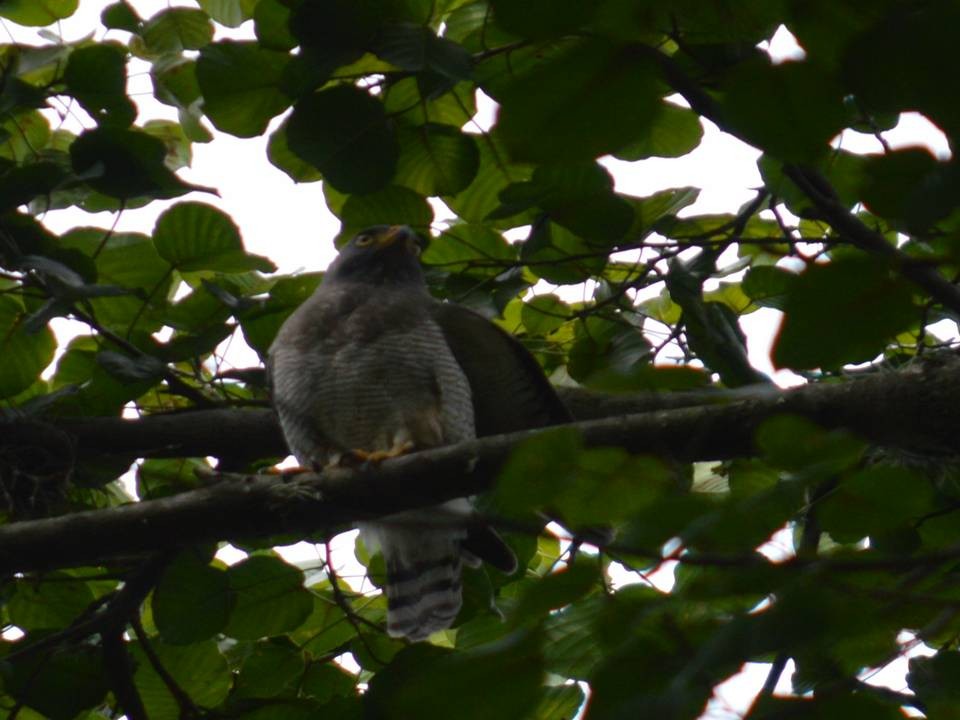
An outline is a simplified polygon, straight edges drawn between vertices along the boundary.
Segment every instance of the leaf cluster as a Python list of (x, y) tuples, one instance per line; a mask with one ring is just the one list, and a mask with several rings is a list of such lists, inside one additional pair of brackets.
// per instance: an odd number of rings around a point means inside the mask
[[(44, 420), (266, 405), (258, 373), (220, 371), (221, 353), (239, 337), (263, 358), (281, 323), (321, 282), (321, 274), (278, 275), (270, 259), (247, 252), (235, 222), (180, 175), (197, 143), (217, 142), (211, 129), (241, 138), (266, 138), (267, 159), (297, 183), (322, 183), (323, 199), (342, 224), (338, 243), (371, 224), (407, 224), (431, 239), (423, 257), (432, 291), (484, 314), (519, 338), (556, 382), (608, 393), (698, 391), (719, 402), (770, 391), (770, 380), (749, 361), (745, 317), (774, 309), (781, 313), (772, 362), (810, 383), (848, 382), (854, 374), (918, 366), (951, 339), (937, 335), (960, 314), (960, 179), (955, 160), (916, 147), (892, 149), (885, 135), (905, 113), (920, 113), (954, 145), (960, 129), (960, 101), (942, 83), (960, 70), (953, 46), (960, 13), (955, 2), (749, 0), (738, 3), (649, 0), (202, 0), (145, 14), (134, 0), (106, 4), (95, 34), (66, 43), (52, 29), (77, 11), (79, 0), (9, 0), (0, 3), (2, 21), (41, 28), (42, 44), (0, 44), (0, 503), (5, 522), (112, 507), (132, 501), (118, 483), (130, 457), (79, 453), (67, 435), (22, 430)], [(463, 610), (452, 630), (416, 647), (386, 637), (384, 596), (341, 578), (326, 558), (300, 568), (269, 549), (305, 538), (287, 536), (244, 543), (245, 559), (228, 567), (207, 547), (4, 578), (0, 586), (0, 706), (10, 717), (191, 717), (205, 713), (242, 718), (438, 717), (560, 718), (700, 717), (722, 683), (748, 663), (769, 662), (775, 671), (745, 717), (901, 718), (905, 706), (946, 718), (958, 712), (957, 512), (960, 487), (952, 460), (866, 446), (855, 437), (784, 415), (762, 425), (753, 457), (682, 467), (615, 447), (588, 447), (564, 428), (536, 436), (514, 450), (484, 511), (507, 528), (521, 567), (513, 576), (468, 569)], [(610, 170), (618, 164), (685, 157), (699, 148), (707, 122), (758, 149), (762, 185), (743, 207), (697, 213), (698, 187), (676, 187), (641, 196), (622, 191)], [(154, 501), (197, 489), (210, 460), (182, 457), (160, 442), (135, 469), (137, 500)], [(86, 226), (55, 234), (42, 221), (50, 210), (129, 212), (162, 201), (150, 233)], [(134, 68), (147, 68), (154, 98), (175, 111), (179, 121), (143, 121), (126, 85)], [(907, 694), (876, 688), (865, 680), (922, 642), (935, 654), (910, 660)], [(763, 47), (783, 27), (803, 46), (803, 57), (775, 63)], [(240, 446), (218, 458), (220, 469), (254, 470), (274, 462)], [(854, 132), (874, 135), (877, 153), (849, 153), (841, 139)], [(50, 321), (76, 319), (87, 331), (59, 345)], [(791, 697), (771, 694), (787, 658), (794, 662)], [(558, 520), (570, 542), (541, 531), (545, 514)], [(376, 584), (381, 561), (356, 551)]]

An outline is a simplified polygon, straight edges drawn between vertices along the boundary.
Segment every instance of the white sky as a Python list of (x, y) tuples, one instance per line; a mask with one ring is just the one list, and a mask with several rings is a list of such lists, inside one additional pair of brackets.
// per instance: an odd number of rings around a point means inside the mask
[[(319, 183), (297, 185), (266, 159), (266, 136), (246, 140), (215, 132), (213, 143), (193, 145), (193, 165), (178, 174), (186, 181), (219, 189), (220, 198), (205, 194), (186, 197), (219, 206), (237, 222), (248, 250), (271, 258), (282, 273), (325, 268), (334, 255), (332, 241), (340, 224), (326, 209)], [(761, 182), (755, 163), (759, 152), (722, 132), (706, 120), (704, 140), (695, 151), (679, 159), (652, 159), (629, 163), (607, 158), (603, 162), (614, 176), (617, 191), (643, 196), (667, 188), (691, 185), (703, 188), (699, 200), (682, 215), (732, 211), (753, 197)], [(739, 718), (766, 675), (767, 665), (750, 663), (743, 672), (720, 687), (705, 718)], [(883, 134), (892, 147), (922, 144), (944, 159), (950, 155), (944, 136), (921, 116), (913, 113), (904, 115), (896, 129)], [(758, 369), (773, 375), (768, 352), (778, 314), (766, 309), (743, 318), (742, 323), (749, 338), (751, 360)], [(129, 89), (139, 108), (138, 124), (154, 118), (177, 120), (174, 109), (154, 101), (146, 64), (135, 59), (130, 66)], [(93, 32), (99, 39), (105, 34), (98, 17), (108, 0), (81, 0), (77, 14), (61, 24), (62, 37), (72, 41)], [(110, 213), (89, 214), (77, 209), (50, 211), (42, 219), (56, 233), (85, 224), (109, 228), (116, 218)], [(118, 230), (151, 232), (156, 217), (174, 201), (157, 201), (142, 209), (124, 211), (117, 223)], [(804, 54), (787, 31), (780, 29), (767, 48), (776, 60), (800, 57)], [(877, 152), (882, 148), (874, 137), (847, 132), (834, 142), (853, 152)], [(144, 19), (171, 5), (196, 6), (180, 0), (129, 0)], [(239, 367), (257, 364), (257, 358), (241, 341), (233, 340), (228, 361)], [(19, 42), (43, 44), (36, 28), (22, 28), (3, 20), (7, 35)], [(95, 125), (78, 107), (74, 114), (64, 125), (74, 131)], [(899, 690), (904, 687), (905, 662), (900, 669), (883, 675), (884, 683)], [(482, 104), (476, 121), (484, 128), (492, 124), (495, 108), (488, 102)], [(253, 38), (252, 22), (234, 30), (222, 30), (219, 36)], [(315, 547), (301, 543), (294, 554), (300, 562), (318, 557)], [(77, 331), (61, 318), (53, 323), (62, 339)], [(774, 376), (784, 385), (792, 382), (788, 372)], [(789, 692), (789, 673), (784, 674), (780, 688)], [(109, 36), (125, 40), (127, 34), (112, 30)], [(664, 584), (669, 584), (669, 574), (664, 574)]]

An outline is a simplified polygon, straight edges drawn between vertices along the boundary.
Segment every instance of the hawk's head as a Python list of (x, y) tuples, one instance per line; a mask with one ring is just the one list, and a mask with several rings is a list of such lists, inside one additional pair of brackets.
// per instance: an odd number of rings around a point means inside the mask
[(367, 228), (359, 233), (343, 246), (338, 257), (329, 267), (324, 278), (324, 282), (339, 281), (350, 281), (377, 284), (423, 283), (423, 276), (418, 258), (424, 241), (407, 226), (394, 226), (380, 225)]

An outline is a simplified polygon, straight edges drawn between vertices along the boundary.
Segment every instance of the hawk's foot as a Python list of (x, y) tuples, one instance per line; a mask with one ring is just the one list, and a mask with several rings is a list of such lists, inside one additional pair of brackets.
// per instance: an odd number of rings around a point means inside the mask
[(410, 441), (397, 442), (390, 448), (386, 450), (379, 450), (371, 451), (360, 449), (352, 449), (344, 456), (349, 455), (356, 462), (377, 464), (385, 460), (403, 455), (408, 453), (414, 449), (414, 443)]

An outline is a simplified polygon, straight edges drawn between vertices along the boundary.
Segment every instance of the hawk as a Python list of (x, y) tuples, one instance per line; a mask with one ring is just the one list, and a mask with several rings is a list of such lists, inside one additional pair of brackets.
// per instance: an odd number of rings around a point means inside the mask
[[(457, 305), (436, 301), (428, 292), (419, 261), (421, 239), (406, 226), (376, 226), (360, 232), (345, 245), (316, 290), (283, 324), (267, 356), (273, 401), (288, 447), (302, 466), (321, 468), (347, 457), (375, 461), (406, 452), (469, 440), (475, 437), (566, 422), (570, 417), (536, 362), (517, 341), (481, 316)], [(479, 565), (481, 557), (509, 574), (517, 565), (513, 554), (493, 530), (467, 521), (473, 509), (469, 499), (462, 498), (429, 508), (399, 513), (360, 526), (361, 536), (371, 552), (380, 549), (386, 565), (387, 629), (390, 635), (416, 641), (451, 626), (461, 608), (461, 564)], [(463, 523), (450, 523), (450, 516), (463, 516)]]

